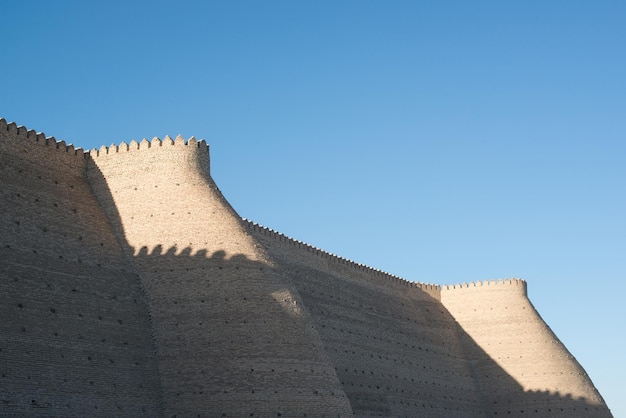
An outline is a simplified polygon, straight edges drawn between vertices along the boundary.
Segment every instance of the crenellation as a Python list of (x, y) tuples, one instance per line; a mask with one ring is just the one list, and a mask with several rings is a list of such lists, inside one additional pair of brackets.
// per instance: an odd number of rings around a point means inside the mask
[[(389, 280), (393, 280), (403, 284), (414, 283), (403, 278), (366, 265), (362, 263), (356, 262), (320, 249), (302, 241), (294, 239), (272, 229), (261, 225), (242, 217), (242, 220), (247, 227), (254, 231), (260, 232), (264, 235), (268, 235), (280, 242), (284, 242), (299, 248), (304, 248), (306, 251), (324, 258), (329, 258), (338, 263), (350, 266), (356, 270), (369, 272), (373, 275)], [(432, 290), (438, 290), (440, 286), (429, 287), (425, 284), (421, 284), (427, 286), (423, 289)]]
[(145, 138), (144, 138), (140, 141), (139, 145), (139, 149), (146, 149), (151, 147), (151, 143)]
[(496, 287), (505, 288), (510, 286), (513, 287), (526, 287), (526, 281), (522, 279), (512, 278), (501, 278), (497, 279), (493, 279), (480, 281), (480, 280), (473, 282), (442, 285), (442, 289), (449, 290), (455, 290), (472, 288), (481, 287)]
[(161, 149), (164, 145), (183, 146), (192, 149), (198, 148), (199, 149), (204, 148), (208, 149), (208, 146), (205, 140), (198, 140), (192, 136), (186, 141), (179, 135), (176, 140), (173, 140), (167, 135), (163, 141), (157, 137), (155, 137), (151, 140), (144, 138), (140, 141), (134, 140), (134, 139), (127, 143), (123, 141), (118, 144), (113, 143), (107, 147), (102, 145), (99, 149), (94, 149), (84, 152), (94, 157), (103, 157), (109, 155), (113, 155), (125, 152), (145, 151), (151, 149)]
[(12, 135), (17, 136), (18, 134), (17, 124), (15, 122), (11, 122), (7, 124), (7, 126), (6, 130), (8, 131), (9, 135)]
[[(7, 320), (0, 328), (1, 416), (92, 416), (96, 405), (100, 416), (199, 416), (210, 410), (209, 416), (396, 416), (477, 417), (501, 415), (542, 417), (563, 416), (611, 417), (610, 412), (584, 370), (535, 311), (526, 294), (526, 281), (516, 278), (490, 279), (442, 285), (414, 282), (327, 251), (240, 217), (222, 195), (210, 175), (208, 145), (195, 137), (133, 140), (85, 151), (0, 118), (0, 183), (4, 196), (0, 226), (0, 311)], [(34, 142), (65, 153), (29, 147)], [(64, 155), (83, 155), (81, 161)]]

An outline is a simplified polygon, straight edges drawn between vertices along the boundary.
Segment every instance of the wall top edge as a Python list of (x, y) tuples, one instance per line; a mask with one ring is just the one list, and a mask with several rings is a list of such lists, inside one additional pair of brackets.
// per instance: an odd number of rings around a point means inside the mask
[(90, 150), (91, 157), (99, 157), (118, 153), (127, 152), (172, 146), (177, 147), (200, 148), (208, 148), (208, 145), (204, 139), (198, 140), (193, 136), (187, 139), (183, 138), (180, 134), (173, 139), (168, 135), (162, 139), (155, 137), (150, 140), (145, 138), (139, 141), (135, 140), (134, 139), (127, 143), (123, 141), (117, 145), (112, 143), (109, 147), (103, 145), (99, 148)]
[(285, 235), (268, 227), (259, 224), (246, 218), (241, 218), (247, 227), (259, 230), (268, 233), (276, 238), (282, 239), (295, 246), (301, 246), (314, 252), (318, 252), (320, 255), (328, 257), (338, 262), (346, 264), (378, 274), (389, 279), (398, 281), (405, 284), (425, 289), (440, 289), (439, 285), (434, 284), (410, 281), (401, 277), (384, 271), (340, 256), (329, 252), (304, 242)]
[(442, 290), (455, 290), (473, 288), (481, 287), (498, 286), (517, 286), (526, 287), (526, 281), (520, 278), (499, 278), (501, 279), (479, 280), (476, 281), (467, 283), (468, 282), (446, 285), (442, 285)]
[(64, 141), (58, 141), (55, 137), (47, 136), (43, 133), (30, 130), (23, 126), (19, 126), (14, 122), (9, 122), (4, 118), (0, 118), (0, 131), (6, 131), (13, 137), (27, 140), (31, 140), (41, 145), (52, 146), (57, 149), (72, 154), (84, 157), (98, 157), (106, 155), (110, 155), (126, 151), (142, 150), (154, 147), (175, 146), (181, 146), (193, 148), (208, 148), (208, 145), (204, 139), (198, 140), (193, 136), (187, 139), (179, 135), (173, 139), (168, 135), (162, 140), (156, 137), (151, 140), (143, 139), (140, 141), (132, 140), (128, 143), (122, 142), (118, 145), (103, 146), (89, 150), (84, 150), (71, 144), (68, 144)]

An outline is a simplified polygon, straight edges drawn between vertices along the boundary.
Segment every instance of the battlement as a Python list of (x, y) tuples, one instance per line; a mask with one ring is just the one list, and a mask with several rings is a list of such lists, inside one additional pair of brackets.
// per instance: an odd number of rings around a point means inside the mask
[(290, 246), (299, 248), (323, 258), (329, 259), (339, 264), (345, 265), (358, 270), (363, 271), (378, 277), (411, 287), (418, 288), (424, 290), (437, 291), (441, 289), (439, 285), (409, 281), (399, 276), (391, 274), (376, 268), (336, 255), (302, 241), (292, 238), (272, 229), (261, 225), (245, 218), (242, 218), (246, 227)]
[(55, 149), (62, 152), (72, 155), (80, 156), (86, 158), (89, 153), (80, 148), (76, 148), (71, 144), (66, 144), (64, 140), (58, 141), (52, 136), (48, 137), (42, 132), (37, 132), (33, 130), (30, 130), (23, 126), (19, 126), (14, 122), (8, 123), (5, 118), (0, 118), (0, 132), (6, 132), (8, 135), (0, 135), (0, 138), (9, 139), (21, 139), (28, 140), (40, 145), (47, 146), (51, 149)]
[(118, 145), (112, 143), (109, 147), (103, 146), (97, 149), (92, 149), (89, 154), (94, 158), (110, 156), (120, 153), (142, 151), (152, 149), (165, 148), (169, 146), (179, 147), (200, 148), (209, 148), (205, 140), (196, 140), (193, 136), (186, 140), (179, 134), (174, 140), (170, 136), (166, 136), (162, 141), (159, 137), (155, 137), (150, 141), (145, 138), (138, 142), (136, 140), (132, 140), (127, 144), (126, 142), (122, 142)]
[(0, 280), (7, 291), (0, 292), (0, 301), (7, 318), (0, 334), (6, 349), (0, 350), (3, 391), (0, 415), (38, 416), (195, 416), (204, 411), (225, 416), (450, 416), (477, 417), (535, 411), (536, 417), (579, 416), (584, 407), (588, 416), (607, 417), (611, 414), (584, 371), (540, 317), (526, 296), (526, 281), (514, 278), (443, 285), (414, 282), (329, 252), (239, 216), (223, 196), (211, 176), (208, 146), (204, 140), (165, 137), (129, 141), (86, 151), (0, 118), (0, 180), (3, 216), (0, 220)]
[(444, 285), (440, 288), (443, 290), (459, 290), (477, 288), (484, 288), (486, 287), (493, 288), (497, 286), (499, 287), (510, 286), (521, 288), (525, 291), (526, 289), (526, 281), (522, 279), (512, 278), (504, 278), (506, 279), (488, 280), (478, 281), (466, 283), (466, 282), (459, 284)]

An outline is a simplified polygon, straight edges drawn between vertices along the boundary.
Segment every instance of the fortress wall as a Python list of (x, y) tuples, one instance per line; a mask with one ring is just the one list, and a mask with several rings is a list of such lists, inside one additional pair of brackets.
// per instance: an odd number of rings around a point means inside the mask
[(527, 299), (525, 281), (513, 280), (446, 286), (414, 283), (329, 253), (240, 218), (223, 197), (209, 175), (209, 156), (204, 141), (169, 139), (124, 143), (88, 153), (0, 119), (0, 319), (0, 416), (278, 416), (417, 416), (446, 417), (521, 416), (548, 417), (610, 417), (610, 412), (582, 368), (548, 328)]
[[(523, 280), (512, 279), (508, 280), (488, 281), (443, 287), (441, 292), (442, 302), (458, 322), (469, 338), (463, 338), (468, 358), (473, 365), (482, 391), (488, 398), (488, 414), (505, 414), (520, 411), (532, 412), (534, 416), (554, 416), (559, 413), (563, 416), (611, 416), (604, 402), (583, 369), (558, 339), (538, 314), (527, 297), (526, 284)], [(523, 396), (520, 392), (533, 395), (531, 404), (528, 396)], [(571, 402), (584, 398), (584, 403)], [(516, 381), (515, 385), (510, 384), (511, 377)]]
[[(270, 247), (275, 247), (275, 241), (280, 242), (284, 246), (293, 248), (298, 256), (298, 262), (315, 268), (327, 268), (330, 264), (337, 273), (342, 272), (350, 276), (357, 274), (360, 283), (366, 282), (378, 286), (391, 286), (398, 289), (411, 288), (418, 288), (424, 293), (435, 299), (440, 300), (440, 286), (436, 285), (409, 281), (400, 277), (331, 253), (301, 241), (294, 239), (283, 234), (244, 218), (244, 226), (255, 235), (271, 239), (266, 241), (270, 243)], [(277, 251), (275, 257), (284, 258), (284, 251)]]
[(145, 302), (137, 275), (130, 268), (106, 217), (100, 209), (86, 181), (86, 158), (83, 152), (54, 139), (0, 119), (0, 319), (0, 416), (111, 416), (119, 414), (137, 416), (159, 416), (161, 407), (158, 373)]
[(192, 139), (186, 142), (180, 138), (134, 142), (91, 152), (88, 175), (93, 188), (139, 272), (149, 298), (157, 346), (165, 415), (194, 416), (203, 411), (214, 416), (322, 416), (351, 416), (350, 405), (328, 356), (297, 291), (286, 274), (246, 231), (240, 218), (222, 196), (209, 174), (209, 157), (206, 143)]
[(248, 222), (248, 230), (268, 251), (273, 258), (291, 276), (332, 360), (356, 416), (404, 416), (461, 417), (484, 416), (481, 395), (460, 343), (455, 321), (439, 301), (439, 286), (414, 284), (317, 250), (255, 224)]

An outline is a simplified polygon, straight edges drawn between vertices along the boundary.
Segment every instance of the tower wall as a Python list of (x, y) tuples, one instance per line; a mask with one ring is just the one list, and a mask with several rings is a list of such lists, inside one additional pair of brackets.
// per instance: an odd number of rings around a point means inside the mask
[(65, 144), (0, 119), (0, 335), (0, 416), (160, 416), (161, 406), (158, 373), (147, 308), (138, 277), (127, 262), (112, 228), (93, 195), (86, 180), (87, 159), (83, 152)]
[(194, 416), (201, 410), (211, 416), (351, 416), (350, 406), (319, 337), (296, 289), (281, 269), (276, 266), (254, 238), (247, 233), (240, 218), (222, 196), (209, 174), (209, 158), (206, 144), (192, 139), (186, 142), (180, 138), (135, 142), (93, 152), (88, 171), (91, 184), (141, 277), (149, 298), (154, 331), (156, 337), (165, 415)]
[(611, 414), (582, 368), (548, 328), (527, 299), (525, 281), (510, 280), (443, 287), (412, 282), (342, 258), (240, 218), (210, 178), (208, 149), (204, 141), (169, 139), (124, 143), (87, 152), (0, 120), (0, 354), (0, 416), (388, 416), (479, 417), (499, 415), (549, 417), (607, 417)]
[(527, 297), (526, 281), (515, 279), (488, 281), (452, 286), (444, 286), (441, 291), (442, 302), (465, 332), (463, 343), (469, 360), (473, 366), (481, 392), (485, 395), (488, 415), (531, 413), (535, 416), (591, 416), (606, 417), (610, 414), (604, 402), (581, 366), (554, 334), (539, 315)]

